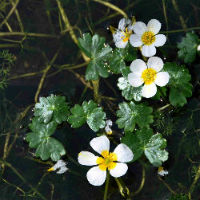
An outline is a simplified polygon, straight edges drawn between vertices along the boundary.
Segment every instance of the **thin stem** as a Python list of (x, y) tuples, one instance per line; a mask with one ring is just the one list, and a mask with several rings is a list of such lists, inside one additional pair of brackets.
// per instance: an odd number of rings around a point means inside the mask
[(111, 174), (107, 173), (107, 177), (105, 187), (104, 193), (104, 197), (103, 200), (107, 200), (108, 189), (110, 177), (110, 175)]
[(41, 37), (54, 38), (58, 38), (59, 36), (49, 34), (39, 33), (33, 33), (19, 32), (0, 32), (0, 37), (7, 36), (24, 36), (37, 37)]
[(104, 1), (100, 0), (92, 0), (106, 6), (116, 11), (126, 18), (128, 18), (127, 14), (122, 10), (118, 7), (114, 5), (109, 2)]
[(158, 178), (167, 188), (172, 194), (176, 195), (177, 194), (165, 181), (159, 176)]
[(170, 105), (171, 104), (166, 104), (166, 105), (161, 107), (161, 108), (158, 109), (158, 111), (161, 111), (169, 107)]
[(99, 80), (93, 80), (92, 82), (94, 90), (94, 100), (98, 103), (100, 103), (101, 100), (99, 96)]
[(127, 195), (128, 197), (130, 194), (129, 189), (124, 185), (125, 184), (121, 182), (123, 181), (119, 178), (115, 178), (116, 183), (117, 183), (120, 194), (124, 197)]

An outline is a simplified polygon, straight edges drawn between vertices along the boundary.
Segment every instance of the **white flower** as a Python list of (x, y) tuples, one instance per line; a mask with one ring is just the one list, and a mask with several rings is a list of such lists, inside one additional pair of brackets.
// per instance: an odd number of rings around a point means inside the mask
[(119, 22), (118, 29), (117, 29), (113, 31), (111, 30), (113, 33), (113, 39), (115, 44), (117, 48), (125, 48), (127, 44), (133, 29), (132, 22), (130, 19), (122, 18)]
[(147, 26), (145, 23), (141, 22), (137, 22), (133, 25), (133, 29), (135, 34), (132, 34), (130, 37), (130, 42), (133, 47), (141, 47), (141, 51), (143, 56), (148, 57), (154, 56), (156, 53), (156, 48), (154, 47), (159, 47), (164, 45), (166, 41), (166, 36), (162, 34), (158, 34), (161, 28), (161, 24), (158, 20), (154, 19), (152, 19), (148, 22)]
[(139, 59), (134, 60), (131, 64), (130, 69), (133, 72), (129, 74), (128, 75), (128, 80), (130, 84), (134, 87), (138, 87), (142, 85), (144, 82), (144, 85), (142, 89), (142, 96), (148, 98), (152, 97), (156, 94), (157, 90), (157, 85), (161, 87), (166, 85), (169, 81), (169, 77), (170, 79), (168, 72), (160, 72), (162, 69), (164, 64), (163, 63), (162, 59), (158, 57), (150, 57), (147, 62), (147, 65), (143, 60)]
[(60, 169), (55, 173), (60, 174), (64, 173), (69, 169), (66, 167), (66, 163), (62, 160), (58, 160), (56, 164), (52, 167), (48, 169), (48, 172), (54, 171), (58, 169)]
[(200, 51), (200, 45), (197, 46), (197, 51)]
[(102, 156), (96, 156), (92, 153), (87, 151), (81, 151), (78, 156), (78, 162), (83, 165), (90, 166), (94, 166), (87, 173), (87, 178), (90, 184), (94, 185), (95, 186), (99, 186), (101, 185), (105, 182), (106, 178), (107, 169), (113, 177), (120, 177), (124, 175), (127, 171), (129, 167), (124, 163), (131, 161), (133, 158), (133, 154), (132, 152), (127, 145), (123, 144), (119, 144), (112, 153), (109, 152), (110, 148), (110, 143), (109, 139), (105, 136), (102, 136), (94, 138), (90, 141), (90, 146), (98, 153)]
[(165, 169), (161, 166), (158, 168), (158, 175), (163, 176), (168, 175), (168, 171), (167, 170), (163, 170)]
[(105, 130), (108, 135), (111, 135), (112, 133), (112, 128), (111, 130), (112, 122), (111, 120), (106, 120), (106, 123)]

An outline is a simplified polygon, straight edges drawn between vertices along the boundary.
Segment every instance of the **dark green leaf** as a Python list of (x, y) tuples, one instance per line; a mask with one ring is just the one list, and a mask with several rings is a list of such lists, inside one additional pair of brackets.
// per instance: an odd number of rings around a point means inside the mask
[(108, 64), (107, 61), (110, 56), (112, 49), (109, 45), (105, 45), (105, 38), (95, 35), (92, 38), (91, 35), (88, 33), (87, 33), (83, 35), (83, 37), (78, 39), (80, 49), (91, 59), (86, 70), (86, 80), (97, 80), (99, 77), (100, 76), (105, 78), (109, 76), (108, 68)]
[(153, 122), (153, 116), (151, 115), (153, 110), (152, 109), (152, 108), (147, 106), (143, 104), (134, 104), (134, 102), (131, 102), (129, 103), (124, 102), (119, 104), (119, 109), (117, 112), (118, 119), (117, 119), (116, 123), (117, 123), (119, 128), (124, 128), (124, 131), (127, 132), (131, 132), (134, 130), (136, 123), (140, 128), (147, 127), (148, 127), (149, 124)]
[(42, 122), (47, 123), (51, 121), (54, 121), (59, 124), (67, 120), (69, 113), (69, 108), (66, 102), (65, 101), (65, 97), (63, 96), (56, 96), (52, 94), (51, 96), (46, 97), (42, 97), (39, 99), (39, 103), (36, 103), (34, 110), (34, 115)]
[(187, 99), (186, 98), (191, 96), (192, 94), (192, 84), (189, 82), (191, 78), (191, 76), (188, 70), (188, 69), (183, 66), (179, 66), (175, 63), (165, 63), (164, 67), (164, 71), (166, 71), (169, 73), (170, 77), (169, 83), (168, 85), (170, 88), (169, 98), (170, 102), (173, 106), (182, 106), (187, 103)]
[(41, 123), (37, 117), (33, 119), (31, 124), (29, 126), (32, 132), (28, 133), (26, 137), (26, 139), (29, 143), (29, 146), (32, 148), (36, 148), (36, 156), (41, 158), (42, 160), (46, 160), (50, 158), (54, 161), (61, 159), (59, 158), (65, 154), (65, 150), (63, 146), (60, 142), (55, 139), (50, 137), (55, 131), (56, 129), (57, 123), (53, 121), (47, 124)]
[(177, 45), (179, 49), (178, 54), (179, 58), (183, 59), (185, 63), (191, 63), (195, 60), (196, 56), (198, 41), (198, 36), (194, 33), (186, 33), (186, 37), (183, 38), (181, 42)]

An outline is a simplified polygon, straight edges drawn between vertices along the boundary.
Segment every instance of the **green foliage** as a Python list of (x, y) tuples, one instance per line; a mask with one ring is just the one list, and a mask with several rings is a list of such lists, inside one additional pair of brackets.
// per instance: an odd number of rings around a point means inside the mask
[(4, 50), (0, 52), (0, 88), (3, 89), (7, 86), (7, 78), (10, 72), (12, 66), (13, 66), (15, 59), (14, 55), (10, 53), (8, 52), (10, 51)]
[(132, 87), (128, 81), (128, 79), (124, 77), (120, 77), (118, 80), (118, 82), (117, 86), (118, 86), (121, 91), (122, 89), (122, 96), (124, 96), (126, 100), (132, 100), (134, 99), (136, 101), (140, 101), (142, 97), (141, 95), (142, 87), (143, 86), (139, 87)]
[(169, 200), (189, 200), (188, 196), (183, 194), (175, 194), (177, 195), (172, 195)]
[(105, 126), (105, 122), (106, 114), (104, 113), (102, 108), (97, 105), (94, 101), (90, 100), (89, 102), (84, 101), (81, 106), (77, 104), (72, 108), (71, 109), (71, 113), (73, 113), (69, 116), (68, 121), (71, 125), (74, 128), (78, 128), (82, 126), (83, 124), (87, 122), (87, 123), (92, 130), (96, 132), (101, 128), (104, 128)]
[(126, 69), (126, 65), (125, 61), (131, 61), (135, 59), (136, 59), (136, 52), (132, 46), (131, 45), (127, 45), (126, 48), (118, 48), (114, 49), (112, 56), (110, 56), (109, 62), (109, 66), (112, 72), (116, 74), (120, 74), (125, 67)]
[(65, 101), (66, 98), (63, 96), (56, 96), (52, 94), (51, 96), (45, 97), (40, 97), (39, 102), (40, 103), (36, 103), (34, 110), (34, 114), (37, 118), (38, 116), (39, 121), (46, 123), (48, 123), (51, 121), (53, 121), (59, 124), (67, 120), (69, 113), (69, 108), (66, 102)]
[(101, 37), (96, 34), (93, 37), (88, 33), (84, 34), (83, 33), (83, 37), (78, 39), (80, 49), (91, 59), (87, 67), (86, 72), (86, 80), (95, 80), (99, 79), (99, 76), (106, 78), (109, 76), (108, 67), (107, 61), (109, 57), (112, 50), (112, 48), (108, 45), (105, 44), (105, 38), (103, 37)]
[(178, 57), (182, 59), (186, 63), (192, 63), (195, 59), (196, 58), (197, 46), (199, 41), (198, 36), (194, 33), (186, 33), (186, 35), (182, 40), (177, 46), (179, 49), (178, 53)]
[(140, 158), (142, 156), (143, 152), (147, 158), (150, 162), (152, 164), (155, 166), (161, 166), (163, 161), (164, 163), (168, 158), (168, 152), (164, 149), (166, 146), (166, 140), (162, 138), (162, 135), (158, 133), (158, 134), (153, 135), (153, 133), (152, 129), (142, 128), (144, 129), (138, 130), (134, 133), (126, 133), (124, 137), (122, 138), (122, 142), (129, 146), (132, 151), (133, 151), (134, 155), (134, 157), (133, 161), (134, 161)]
[(187, 99), (186, 98), (191, 96), (192, 94), (192, 84), (189, 82), (191, 78), (191, 76), (188, 70), (188, 69), (183, 66), (179, 66), (175, 63), (165, 63), (164, 67), (164, 71), (166, 71), (169, 73), (170, 77), (169, 83), (168, 85), (170, 88), (169, 99), (170, 103), (174, 106), (182, 106), (187, 103)]
[(116, 122), (117, 123), (119, 128), (124, 128), (124, 131), (127, 132), (132, 132), (137, 124), (140, 128), (147, 127), (148, 127), (149, 124), (153, 122), (153, 116), (151, 115), (153, 110), (152, 109), (152, 108), (143, 104), (136, 104), (133, 102), (128, 103), (124, 102), (119, 104), (119, 109), (117, 112), (117, 116), (118, 118)]
[(36, 154), (35, 152), (36, 157), (40, 157), (42, 160), (46, 160), (50, 158), (54, 161), (55, 161), (59, 160), (61, 156), (65, 155), (65, 150), (62, 144), (58, 141), (50, 136), (55, 132), (57, 124), (53, 121), (47, 124), (41, 123), (37, 117), (35, 117), (32, 121), (32, 122), (29, 126), (29, 127), (32, 132), (28, 133), (26, 137), (26, 139), (29, 143), (29, 146), (32, 148), (36, 148)]

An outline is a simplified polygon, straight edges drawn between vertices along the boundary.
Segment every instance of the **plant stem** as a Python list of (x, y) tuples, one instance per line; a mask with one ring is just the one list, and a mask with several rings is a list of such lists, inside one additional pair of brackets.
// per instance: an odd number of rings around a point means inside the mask
[(107, 200), (108, 189), (110, 177), (110, 175), (111, 174), (107, 173), (107, 177), (105, 187), (104, 196), (103, 200)]
[(33, 33), (19, 32), (0, 32), (0, 37), (7, 36), (25, 36), (40, 37), (45, 37), (54, 38), (58, 38), (59, 36), (49, 34), (41, 33)]
[(99, 80), (94, 80), (92, 81), (94, 92), (94, 100), (98, 103), (100, 103), (101, 99), (99, 95)]
[(115, 178), (115, 180), (118, 186), (120, 193), (124, 198), (126, 194), (128, 197), (130, 194), (129, 189), (123, 184), (125, 183), (120, 183), (123, 181), (119, 178)]

